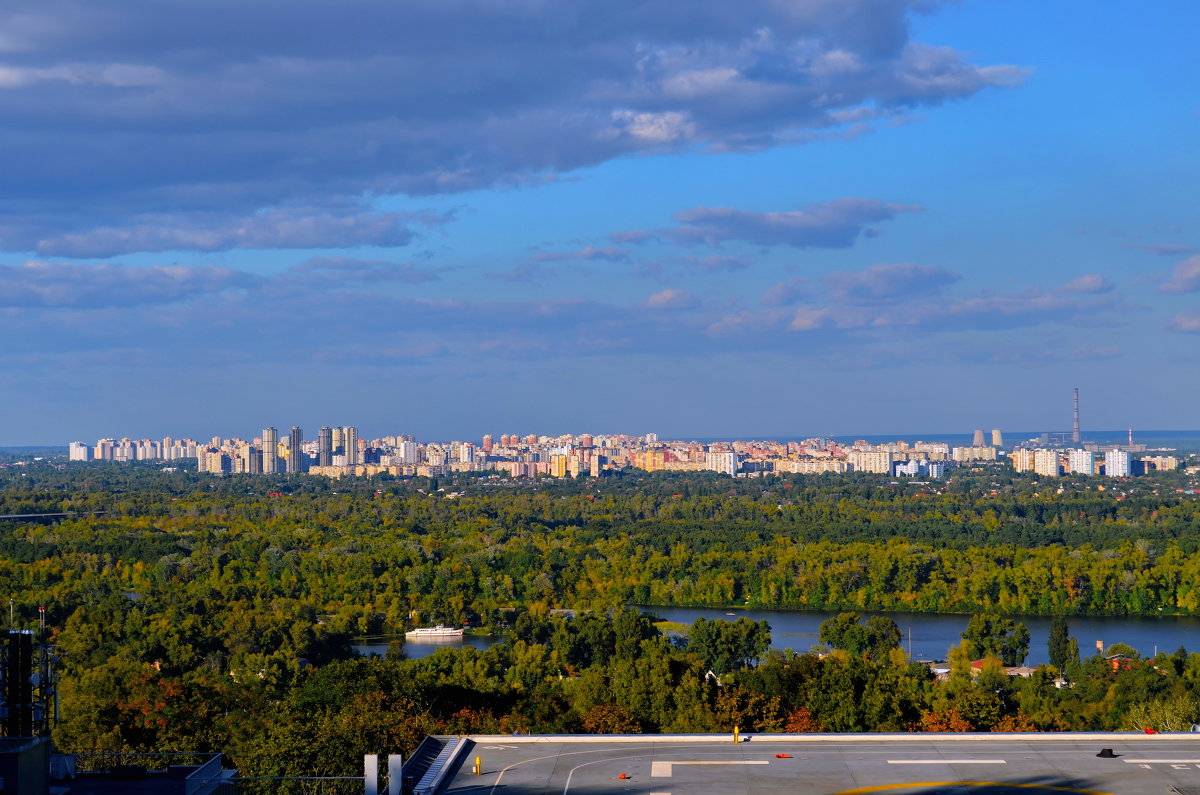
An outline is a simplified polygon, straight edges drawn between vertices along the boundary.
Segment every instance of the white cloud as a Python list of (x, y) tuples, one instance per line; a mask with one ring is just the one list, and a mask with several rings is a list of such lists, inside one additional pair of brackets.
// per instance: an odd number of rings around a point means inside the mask
[(1186, 259), (1177, 264), (1169, 280), (1160, 288), (1160, 292), (1171, 293), (1179, 293), (1194, 292), (1200, 289), (1200, 253)]
[(856, 272), (835, 272), (827, 275), (823, 281), (833, 299), (842, 302), (871, 302), (888, 301), (913, 295), (934, 293), (962, 278), (958, 274), (936, 265), (919, 265), (907, 263), (873, 265)]
[(41, 255), (82, 258), (102, 258), (126, 253), (185, 250), (209, 252), (230, 249), (294, 248), (299, 249), (368, 246), (405, 246), (415, 236), (409, 225), (413, 215), (393, 212), (356, 212), (352, 209), (333, 211), (308, 208), (275, 208), (246, 216), (233, 216), (217, 213), (158, 213), (133, 217), (125, 224), (93, 227), (79, 231), (28, 239), (29, 232), (7, 224), (0, 228), (0, 243), (9, 248), (33, 248)]
[(33, 260), (19, 265), (0, 265), (0, 308), (76, 307), (88, 308), (170, 303), (235, 289), (246, 289), (258, 286), (262, 281), (259, 277), (231, 269), (208, 266), (157, 266), (145, 268), (105, 265), (82, 265), (70, 263), (45, 262)]
[(1061, 292), (1083, 294), (1101, 294), (1111, 292), (1116, 286), (1100, 274), (1085, 274), (1057, 288)]
[(691, 291), (680, 289), (666, 289), (648, 296), (643, 305), (649, 309), (685, 309), (692, 308), (698, 305), (698, 299)]
[(861, 235), (874, 233), (870, 225), (891, 219), (901, 213), (921, 211), (921, 207), (886, 203), (875, 199), (857, 198), (843, 198), (810, 205), (802, 210), (765, 212), (726, 207), (694, 207), (676, 213), (675, 218), (681, 226), (659, 230), (632, 230), (616, 233), (611, 237), (615, 242), (642, 243), (665, 238), (683, 245), (703, 244), (717, 247), (726, 241), (740, 241), (766, 246), (776, 246), (842, 248), (852, 246)]

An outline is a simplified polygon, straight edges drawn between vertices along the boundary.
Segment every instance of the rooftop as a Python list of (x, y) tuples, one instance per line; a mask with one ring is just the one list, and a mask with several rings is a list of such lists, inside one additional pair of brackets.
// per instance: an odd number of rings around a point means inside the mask
[[(1200, 793), (1200, 734), (1147, 735), (1130, 733), (1092, 734), (1030, 734), (780, 735), (746, 735), (735, 744), (731, 735), (549, 736), (475, 736), (466, 745), (439, 792), (496, 795), (639, 793), (643, 795), (690, 795), (770, 794), (856, 795), (883, 791), (892, 795), (1035, 795), (1039, 793), (1087, 793), (1091, 795), (1144, 795), (1148, 793)], [(476, 756), (481, 760), (481, 775), (472, 773)], [(1112, 749), (1113, 758), (1097, 757), (1103, 749)]]

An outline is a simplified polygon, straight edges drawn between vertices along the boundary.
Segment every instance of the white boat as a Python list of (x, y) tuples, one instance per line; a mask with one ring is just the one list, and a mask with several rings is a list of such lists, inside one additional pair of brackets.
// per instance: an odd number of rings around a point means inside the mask
[(464, 631), (460, 628), (450, 627), (440, 625), (433, 627), (417, 628), (405, 633), (406, 638), (419, 639), (428, 639), (451, 638), (461, 637)]

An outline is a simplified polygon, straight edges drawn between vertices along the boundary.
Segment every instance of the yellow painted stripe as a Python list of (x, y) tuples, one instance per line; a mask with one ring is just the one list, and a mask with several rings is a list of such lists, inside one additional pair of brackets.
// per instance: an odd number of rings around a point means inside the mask
[(1079, 795), (1111, 795), (1111, 793), (1094, 790), (1046, 785), (1003, 782), (964, 781), (941, 781), (937, 782), (912, 782), (908, 783), (879, 785), (840, 791), (835, 795), (864, 795), (871, 793), (905, 789), (912, 789), (924, 787), (959, 786), (1020, 788), (1053, 792), (1075, 793)]

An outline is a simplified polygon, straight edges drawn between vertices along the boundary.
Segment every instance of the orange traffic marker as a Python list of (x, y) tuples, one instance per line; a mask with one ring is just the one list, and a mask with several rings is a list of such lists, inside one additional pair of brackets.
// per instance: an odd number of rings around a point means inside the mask
[(625, 780), (630, 778), (630, 777), (627, 773), (623, 773), (618, 776), (618, 780)]
[(782, 753), (777, 753), (776, 755), (775, 753), (775, 758), (785, 759), (788, 758), (792, 758), (790, 754)]

